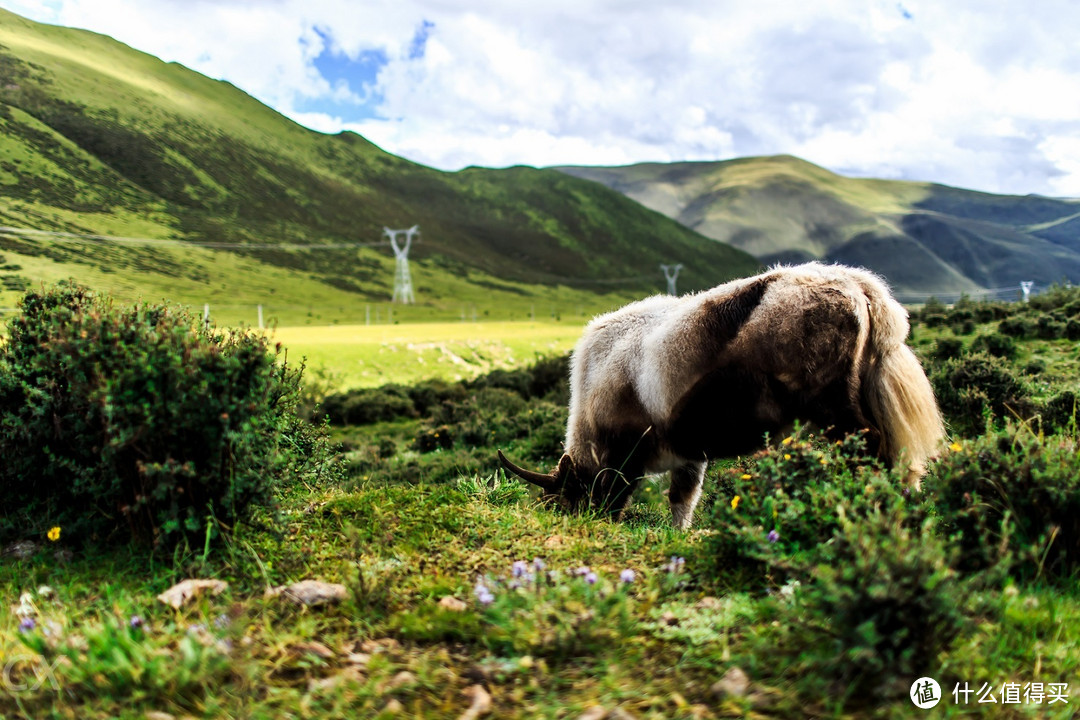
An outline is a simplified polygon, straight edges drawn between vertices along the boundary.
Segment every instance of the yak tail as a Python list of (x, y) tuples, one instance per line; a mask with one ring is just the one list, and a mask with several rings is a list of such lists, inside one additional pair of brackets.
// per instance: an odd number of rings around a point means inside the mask
[(869, 333), (865, 372), (862, 383), (862, 393), (874, 422), (881, 434), (881, 454), (895, 466), (908, 468), (908, 480), (917, 486), (926, 469), (926, 463), (939, 449), (945, 434), (944, 424), (930, 383), (918, 359), (906, 343), (909, 327), (906, 310), (895, 300), (877, 277), (866, 273), (867, 278), (860, 278), (869, 306)]

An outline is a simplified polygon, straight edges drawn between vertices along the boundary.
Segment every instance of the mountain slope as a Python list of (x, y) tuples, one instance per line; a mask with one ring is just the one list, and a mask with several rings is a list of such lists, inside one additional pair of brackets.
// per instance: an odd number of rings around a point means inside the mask
[[(338, 307), (390, 296), (394, 261), (381, 238), (382, 228), (421, 225), (422, 237), (411, 254), (419, 301), (456, 312), (463, 299), (493, 306), (573, 297), (576, 303), (612, 303), (595, 297), (599, 290), (629, 296), (660, 290), (659, 262), (684, 262), (681, 289), (701, 288), (754, 270), (759, 264), (747, 254), (716, 243), (601, 186), (549, 170), (519, 168), (443, 173), (390, 155), (353, 133), (327, 136), (304, 129), (231, 86), (155, 58), (95, 33), (37, 24), (0, 9), (0, 225), (41, 230), (127, 236), (201, 244), (203, 249), (112, 241), (66, 242), (9, 234), (0, 235), (0, 249), (10, 265), (28, 269), (7, 273), (34, 282), (53, 271), (70, 269), (125, 293), (152, 291), (164, 283), (186, 300), (204, 297), (205, 285), (255, 283), (262, 267), (289, 275), (282, 288), (296, 305), (312, 294)], [(191, 251), (204, 268), (196, 272), (177, 254)], [(214, 270), (222, 264), (244, 267), (222, 278)], [(367, 242), (373, 247), (336, 247)]]
[(960, 292), (1017, 285), (1023, 279), (1045, 285), (1065, 279), (1080, 282), (1080, 203), (1050, 198), (999, 196), (926, 183), (847, 178), (788, 155), (703, 163), (644, 164), (620, 167), (557, 167), (570, 175), (600, 182), (708, 236), (750, 252), (764, 262), (816, 259), (862, 264), (883, 273), (899, 291), (915, 295), (930, 292)]

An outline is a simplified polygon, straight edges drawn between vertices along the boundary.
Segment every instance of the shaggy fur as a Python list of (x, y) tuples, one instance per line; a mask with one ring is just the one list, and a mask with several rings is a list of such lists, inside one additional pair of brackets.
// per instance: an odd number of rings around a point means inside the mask
[(592, 320), (572, 355), (570, 412), (563, 459), (551, 474), (525, 472), (499, 455), (508, 469), (559, 496), (570, 507), (596, 506), (618, 516), (643, 474), (671, 471), (669, 498), (675, 525), (687, 529), (699, 498), (707, 460), (752, 452), (762, 446), (765, 432), (775, 436), (797, 420), (810, 422), (837, 436), (863, 428), (886, 461), (908, 468), (910, 482), (917, 485), (928, 459), (945, 435), (941, 417), (927, 377), (905, 340), (909, 330), (907, 314), (878, 276), (861, 269), (813, 263), (779, 268), (686, 297), (654, 296)]

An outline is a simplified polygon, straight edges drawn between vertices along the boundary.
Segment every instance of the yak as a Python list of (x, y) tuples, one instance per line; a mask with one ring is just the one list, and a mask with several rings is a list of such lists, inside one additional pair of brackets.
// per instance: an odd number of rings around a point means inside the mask
[(944, 435), (943, 421), (928, 379), (906, 340), (909, 330), (907, 311), (893, 298), (882, 279), (865, 269), (816, 263), (780, 267), (682, 298), (659, 294), (591, 320), (571, 355), (569, 415), (563, 455), (552, 473), (524, 470), (497, 452), (505, 469), (540, 487), (572, 511), (592, 507), (618, 518), (643, 475), (671, 471), (669, 501), (675, 527), (689, 528), (709, 460), (751, 453), (798, 421), (810, 423), (831, 437), (864, 430), (870, 447), (889, 464), (907, 470), (907, 481), (917, 488), (927, 460), (936, 452)]

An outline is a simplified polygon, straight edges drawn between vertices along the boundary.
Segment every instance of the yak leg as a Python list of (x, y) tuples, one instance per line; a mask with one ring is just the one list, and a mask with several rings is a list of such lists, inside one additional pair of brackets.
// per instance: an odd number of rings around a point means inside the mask
[(701, 496), (704, 475), (707, 463), (702, 461), (687, 463), (672, 470), (669, 494), (669, 501), (675, 527), (681, 530), (685, 530), (689, 528), (692, 521), (694, 510)]

